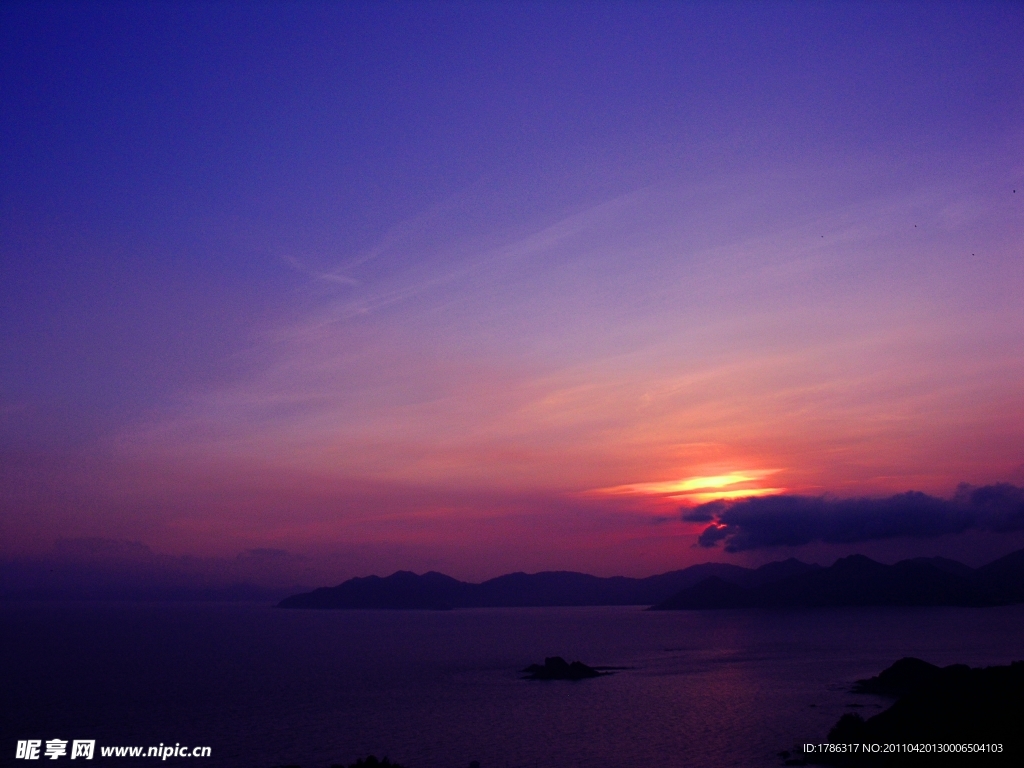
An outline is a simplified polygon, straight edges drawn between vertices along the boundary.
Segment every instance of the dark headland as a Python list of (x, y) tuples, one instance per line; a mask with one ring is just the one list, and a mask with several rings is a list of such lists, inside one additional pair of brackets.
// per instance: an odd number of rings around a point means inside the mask
[(440, 610), (459, 608), (627, 605), (648, 605), (653, 610), (853, 606), (992, 606), (1024, 602), (1024, 549), (976, 569), (945, 558), (915, 558), (887, 566), (860, 555), (845, 557), (826, 568), (790, 559), (751, 569), (723, 563), (707, 563), (646, 578), (599, 577), (573, 572), (512, 573), (480, 583), (463, 582), (434, 571), (420, 575), (402, 570), (387, 577), (353, 578), (335, 587), (326, 587), (286, 598), (278, 605), (283, 608), (333, 609), (417, 609)]
[[(814, 751), (787, 763), (844, 766), (975, 766), (1020, 765), (1024, 714), (1024, 660), (1009, 665), (974, 669), (960, 663), (942, 668), (914, 658), (903, 658), (874, 678), (858, 681), (853, 693), (871, 693), (897, 699), (888, 709), (866, 720), (855, 714), (845, 714), (828, 734), (828, 743), (839, 745), (856, 745), (856, 749), (843, 752), (832, 752), (815, 746)], [(865, 750), (864, 745), (882, 745), (877, 752)], [(886, 753), (884, 745), (898, 745), (897, 751)], [(911, 745), (910, 752), (902, 745)]]

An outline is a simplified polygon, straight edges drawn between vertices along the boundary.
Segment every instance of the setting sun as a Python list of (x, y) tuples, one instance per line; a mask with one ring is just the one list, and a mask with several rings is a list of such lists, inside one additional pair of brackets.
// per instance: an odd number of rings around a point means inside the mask
[(707, 476), (693, 476), (676, 480), (629, 484), (593, 490), (589, 493), (604, 495), (654, 497), (675, 502), (682, 501), (701, 503), (718, 499), (732, 499), (750, 496), (761, 496), (785, 492), (785, 488), (768, 488), (760, 487), (756, 484), (781, 470), (775, 469), (767, 470), (742, 470)]

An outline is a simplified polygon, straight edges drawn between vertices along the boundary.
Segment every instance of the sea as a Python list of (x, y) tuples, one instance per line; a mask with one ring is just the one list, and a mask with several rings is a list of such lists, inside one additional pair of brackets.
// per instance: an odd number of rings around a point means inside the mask
[[(788, 610), (648, 611), (638, 607), (505, 608), (440, 611), (366, 611), (286, 610), (260, 604), (83, 602), (7, 602), (0, 605), (0, 765), (41, 764), (15, 759), (18, 740), (95, 740), (94, 765), (173, 765), (326, 768), (373, 754), (411, 768), (467, 768), (474, 760), (483, 768), (646, 768), (779, 766), (796, 744), (823, 741), (832, 725), (847, 711), (869, 717), (890, 704), (884, 698), (850, 693), (850, 685), (909, 655), (937, 664), (1002, 665), (1024, 657), (1024, 605), (986, 608), (859, 608)], [(618, 669), (606, 676), (577, 682), (523, 680), (522, 668), (555, 656)], [(210, 746), (209, 757), (102, 758), (101, 746)]]

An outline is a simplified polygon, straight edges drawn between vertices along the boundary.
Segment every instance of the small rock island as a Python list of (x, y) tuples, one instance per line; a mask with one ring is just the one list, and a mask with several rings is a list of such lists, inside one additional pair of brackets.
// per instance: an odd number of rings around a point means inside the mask
[(568, 663), (561, 657), (546, 657), (544, 665), (534, 664), (521, 671), (526, 675), (523, 679), (536, 680), (579, 680), (611, 674), (589, 666), (579, 661)]

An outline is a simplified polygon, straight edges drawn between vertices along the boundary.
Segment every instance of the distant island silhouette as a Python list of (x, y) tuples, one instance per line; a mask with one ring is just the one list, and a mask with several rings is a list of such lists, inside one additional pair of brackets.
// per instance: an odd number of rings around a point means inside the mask
[[(915, 658), (903, 658), (872, 679), (857, 681), (853, 693), (870, 693), (897, 698), (891, 707), (865, 721), (859, 714), (844, 714), (828, 735), (828, 742), (839, 744), (919, 744), (989, 745), (984, 753), (933, 753), (893, 754), (864, 752), (862, 748), (851, 754), (814, 753), (786, 761), (791, 765), (807, 764), (858, 767), (862, 766), (947, 765), (1020, 765), (1021, 723), (1024, 719), (1024, 660), (1009, 665), (974, 669), (960, 663), (942, 668)], [(992, 751), (992, 745), (1001, 745), (1001, 751)]]
[(991, 606), (1024, 602), (1024, 550), (1020, 550), (977, 569), (946, 558), (916, 558), (885, 566), (860, 554), (842, 558), (827, 568), (790, 559), (751, 569), (724, 563), (707, 563), (642, 579), (625, 577), (601, 577), (566, 571), (508, 574), (478, 584), (460, 581), (435, 571), (420, 575), (403, 570), (384, 578), (376, 576), (349, 579), (340, 585), (286, 597), (278, 607), (317, 609), (400, 609), (443, 610), (456, 608), (628, 605), (649, 605), (651, 610), (693, 610), (747, 608), (858, 606)]

